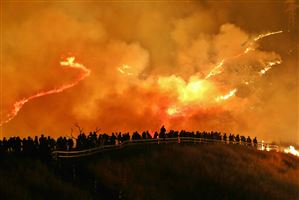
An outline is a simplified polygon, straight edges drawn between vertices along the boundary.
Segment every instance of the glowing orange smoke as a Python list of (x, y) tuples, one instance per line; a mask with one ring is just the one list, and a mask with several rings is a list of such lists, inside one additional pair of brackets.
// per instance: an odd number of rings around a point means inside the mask
[[(278, 31), (276, 32), (271, 32), (259, 35), (245, 43), (241, 51), (230, 57), (223, 58), (207, 73), (203, 76), (196, 74), (192, 75), (188, 80), (183, 79), (182, 77), (177, 75), (165, 76), (158, 76), (154, 84), (157, 84), (160, 91), (170, 97), (171, 101), (163, 110), (165, 114), (171, 117), (176, 116), (184, 116), (190, 108), (199, 107), (212, 107), (216, 104), (226, 101), (233, 97), (237, 93), (238, 89), (234, 87), (225, 89), (226, 93), (220, 88), (212, 78), (215, 76), (221, 75), (224, 70), (224, 68), (229, 60), (236, 59), (256, 49), (257, 47), (256, 42), (265, 37), (275, 34), (281, 33), (283, 31)], [(0, 127), (14, 118), (18, 113), (25, 103), (33, 99), (51, 94), (63, 92), (63, 91), (76, 85), (85, 78), (90, 75), (91, 71), (82, 64), (75, 62), (75, 57), (69, 57), (65, 60), (60, 62), (60, 65), (70, 68), (77, 69), (81, 71), (80, 75), (73, 82), (66, 84), (60, 86), (47, 91), (40, 92), (36, 94), (20, 100), (14, 103), (11, 111), (0, 124)], [(132, 76), (136, 74), (134, 71), (134, 67), (129, 65), (124, 64), (116, 69), (121, 75)], [(281, 63), (281, 60), (274, 60), (264, 63), (264, 68), (258, 73), (261, 75), (265, 74), (273, 66)], [(245, 84), (249, 84), (249, 82), (245, 82)], [(150, 84), (151, 86), (151, 82), (146, 82)]]
[(81, 73), (73, 82), (66, 84), (64, 84), (51, 90), (40, 92), (31, 96), (22, 99), (18, 101), (13, 104), (13, 108), (9, 114), (7, 114), (6, 119), (0, 123), (0, 127), (1, 126), (6, 123), (13, 119), (18, 113), (24, 105), (26, 103), (36, 98), (48, 95), (62, 92), (67, 89), (73, 87), (78, 84), (81, 80), (85, 79), (86, 77), (90, 75), (91, 71), (83, 65), (79, 63), (75, 62), (75, 57), (70, 57), (66, 58), (66, 61), (61, 61), (59, 65), (64, 66), (71, 68), (78, 69), (82, 72)]
[[(223, 72), (226, 63), (230, 60), (236, 59), (252, 51), (255, 51), (257, 47), (256, 42), (263, 38), (276, 34), (282, 33), (282, 31), (278, 31), (274, 32), (270, 32), (261, 34), (246, 42), (244, 46), (244, 50), (237, 54), (228, 58), (224, 58), (219, 62), (202, 78), (198, 75), (192, 75), (187, 82), (182, 77), (174, 75), (163, 77), (160, 76), (158, 79), (158, 84), (161, 90), (166, 93), (169, 94), (177, 100), (176, 103), (173, 103), (166, 108), (165, 112), (171, 117), (180, 115), (184, 115), (183, 111), (187, 109), (184, 108), (196, 105), (203, 105), (207, 106), (211, 105), (213, 106), (215, 102), (219, 103), (227, 100), (233, 97), (237, 93), (238, 89), (234, 88), (230, 89), (226, 94), (220, 94), (223, 92), (219, 90), (211, 78), (214, 76), (219, 75)], [(263, 75), (274, 66), (280, 64), (283, 62), (279, 59), (277, 60), (269, 61), (264, 63), (264, 68), (258, 72), (261, 77)], [(243, 84), (247, 85), (250, 83), (246, 80)], [(124, 74), (124, 70), (118, 70)]]
[(174, 106), (172, 106), (167, 109), (167, 113), (168, 115), (173, 116), (180, 113), (180, 111)]
[[(209, 78), (218, 74), (221, 74), (223, 70), (223, 66), (228, 60), (235, 59), (250, 52), (250, 51), (254, 51), (256, 49), (255, 45), (258, 40), (259, 42), (259, 40), (269, 36), (282, 33), (284, 31), (278, 31), (274, 32), (270, 32), (258, 35), (258, 36), (254, 38), (250, 41), (248, 43), (246, 46), (247, 46), (244, 51), (239, 54), (235, 55), (235, 56), (223, 59), (211, 70), (205, 78), (205, 79), (209, 79)], [(266, 67), (262, 70), (261, 70), (260, 74), (262, 75), (267, 71), (273, 66), (281, 63), (283, 61), (279, 60), (275, 60), (277, 61), (271, 61), (267, 63), (266, 62)]]

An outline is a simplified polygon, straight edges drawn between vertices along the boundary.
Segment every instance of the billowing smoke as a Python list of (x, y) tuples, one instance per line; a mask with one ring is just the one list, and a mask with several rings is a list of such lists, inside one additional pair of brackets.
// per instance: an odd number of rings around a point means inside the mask
[(80, 72), (60, 66), (60, 62), (69, 57), (75, 57), (75, 61), (90, 70), (90, 74), (75, 85), (57, 93), (41, 96), (28, 101), (10, 121), (1, 127), (3, 136), (18, 135), (24, 136), (44, 133), (55, 136), (68, 134), (71, 127), (77, 122), (87, 131), (99, 127), (105, 132), (122, 131), (157, 130), (163, 123), (169, 129), (208, 130), (216, 130), (260, 137), (267, 141), (288, 142), (299, 141), (299, 134), (297, 128), (297, 72), (296, 68), (298, 43), (296, 31), (288, 26), (288, 14), (285, 10), (287, 5), (283, 2), (243, 3), (216, 3), (203, 1), (182, 3), (81, 3), (34, 3), (4, 2), (3, 25), (3, 66), (2, 123), (6, 120), (15, 102), (41, 92), (56, 89), (63, 85), (74, 82)]

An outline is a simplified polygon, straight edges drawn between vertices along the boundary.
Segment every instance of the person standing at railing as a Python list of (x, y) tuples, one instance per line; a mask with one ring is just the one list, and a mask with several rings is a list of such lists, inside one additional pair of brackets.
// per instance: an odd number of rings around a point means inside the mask
[(179, 134), (180, 139), (181, 138), (184, 137), (184, 130), (181, 130)]
[(68, 150), (72, 150), (74, 145), (73, 139), (71, 138), (70, 137), (67, 141)]
[(174, 130), (170, 130), (167, 134), (166, 132), (166, 138), (173, 138), (173, 136)]
[(124, 141), (122, 141), (123, 138), (120, 131), (119, 134), (117, 136), (117, 140), (118, 144), (120, 144)]
[(248, 146), (252, 146), (251, 142), (253, 141), (251, 140), (250, 136), (248, 136), (246, 141)]
[(135, 131), (132, 136), (132, 140), (137, 140), (141, 139), (141, 138), (140, 134), (136, 131)]
[(257, 150), (258, 144), (256, 136), (253, 140), (253, 141), (254, 146)]
[(166, 130), (164, 126), (165, 125), (163, 125), (160, 130), (160, 136), (161, 134), (164, 138), (165, 136)]
[(123, 133), (122, 136), (122, 143), (126, 141), (130, 141), (130, 134), (128, 133)]
[(115, 145), (116, 143), (116, 137), (114, 133), (113, 132), (110, 138), (110, 141), (111, 145)]
[(163, 125), (160, 130), (159, 138), (162, 139), (162, 137), (165, 141), (166, 132), (166, 130), (164, 126), (165, 125)]
[(241, 136), (241, 139), (242, 145), (245, 145), (246, 141), (246, 138), (243, 136)]

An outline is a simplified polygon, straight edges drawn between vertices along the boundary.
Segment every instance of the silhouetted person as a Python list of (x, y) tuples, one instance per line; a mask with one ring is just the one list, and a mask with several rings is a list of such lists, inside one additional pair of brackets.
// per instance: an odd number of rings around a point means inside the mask
[(73, 139), (69, 138), (67, 141), (68, 150), (72, 150), (73, 149), (73, 145), (74, 145)]
[(3, 148), (3, 152), (6, 153), (8, 152), (9, 146), (8, 139), (7, 141), (6, 137), (4, 137), (2, 142)]
[(251, 141), (252, 143), (250, 136), (248, 136), (246, 141), (248, 146), (252, 146)]
[(166, 134), (166, 130), (164, 126), (165, 125), (163, 125), (160, 130), (159, 138), (161, 138), (165, 139)]
[(118, 143), (119, 144), (121, 144), (123, 142), (123, 138), (121, 134), (121, 133), (120, 131), (117, 137)]
[(15, 140), (15, 152), (18, 154), (20, 154), (22, 145), (22, 141), (21, 141), (20, 137), (16, 137)]
[(141, 138), (140, 134), (136, 131), (135, 131), (132, 136), (132, 140), (137, 140), (141, 139)]
[[(31, 137), (21, 139), (20, 137), (11, 137), (7, 139), (4, 136), (3, 140), (0, 140), (0, 155), (8, 154), (15, 155), (20, 155), (36, 157), (42, 160), (48, 161), (51, 157), (51, 152), (58, 150), (63, 151), (70, 150), (70, 151), (74, 150), (74, 143), (73, 139), (64, 137), (60, 137), (56, 140), (50, 136), (46, 137), (43, 134), (39, 137), (35, 136), (33, 140)], [(193, 132), (182, 130), (180, 132), (171, 130), (167, 133), (165, 128), (166, 127), (162, 126), (159, 133), (156, 131), (153, 136), (156, 140), (159, 136), (162, 140), (157, 140), (158, 145), (160, 142), (164, 143), (165, 138), (178, 138), (178, 143), (184, 142), (185, 137), (185, 142), (190, 140), (190, 138), (200, 138), (201, 141), (210, 142), (220, 141), (222, 140), (226, 143), (231, 143), (242, 144), (248, 146), (254, 146), (257, 150), (258, 144), (256, 137), (252, 140), (249, 135), (246, 139), (246, 137), (237, 135), (235, 136), (231, 133), (228, 137), (225, 132), (222, 137), (222, 133), (213, 131), (209, 132), (204, 131), (202, 132), (197, 131)], [(81, 132), (76, 140), (76, 150), (82, 150), (97, 147), (101, 145), (115, 145), (117, 140), (119, 144), (127, 142), (125, 141), (130, 141), (131, 138), (130, 133), (114, 133), (110, 136), (105, 133), (97, 135), (97, 132), (90, 132), (88, 136)], [(151, 139), (152, 137), (149, 131), (145, 131), (140, 135), (136, 130), (132, 135), (132, 140), (147, 139)]]
[(128, 133), (124, 133), (122, 137), (122, 141), (125, 142), (126, 141), (130, 141), (130, 134)]
[(0, 156), (1, 156), (5, 153), (3, 143), (1, 139), (0, 140)]
[(116, 136), (114, 134), (113, 132), (110, 138), (111, 145), (115, 145), (116, 143)]
[(258, 146), (257, 140), (256, 136), (253, 140), (254, 147), (257, 148)]
[(246, 142), (246, 138), (243, 136), (241, 136), (241, 141), (244, 146)]
[[(26, 143), (26, 150), (25, 154), (29, 155), (30, 156), (34, 156), (35, 147), (34, 146), (34, 142), (31, 137), (28, 137), (25, 143)], [(24, 142), (23, 145), (24, 147)]]

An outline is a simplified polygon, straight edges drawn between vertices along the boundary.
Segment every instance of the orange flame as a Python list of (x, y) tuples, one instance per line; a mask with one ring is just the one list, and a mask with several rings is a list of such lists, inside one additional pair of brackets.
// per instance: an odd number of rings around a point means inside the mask
[(276, 34), (279, 34), (283, 32), (281, 29), (280, 31), (272, 32), (270, 32), (258, 35), (258, 36), (253, 39), (255, 42), (265, 37)]
[(299, 151), (296, 150), (294, 146), (289, 146), (289, 147), (284, 149), (285, 154), (286, 153), (289, 153), (295, 155), (295, 156), (299, 156)]
[(223, 65), (225, 60), (224, 59), (214, 67), (208, 74), (205, 78), (206, 79), (210, 78), (211, 77), (221, 73), (223, 71), (221, 69)]
[[(159, 77), (158, 84), (162, 90), (175, 95), (178, 101), (177, 103), (170, 106), (166, 109), (166, 113), (170, 116), (177, 116), (183, 114), (184, 107), (191, 103), (198, 102), (202, 102), (207, 100), (211, 100), (207, 93), (208, 92), (213, 95), (216, 102), (220, 102), (225, 101), (229, 99), (234, 96), (238, 90), (237, 88), (231, 89), (228, 93), (224, 95), (220, 95), (215, 92), (215, 87), (212, 81), (208, 80), (212, 77), (221, 74), (225, 65), (227, 61), (231, 60), (236, 59), (250, 52), (250, 51), (254, 51), (257, 47), (256, 42), (263, 38), (276, 34), (282, 33), (282, 31), (278, 31), (274, 32), (270, 32), (259, 35), (249, 41), (242, 52), (234, 56), (228, 58), (224, 58), (213, 67), (202, 80), (199, 76), (194, 76), (190, 77), (189, 81), (187, 82), (180, 77), (175, 75), (173, 75), (166, 77)], [(279, 60), (265, 62), (265, 66), (262, 70), (258, 71), (261, 76), (265, 73), (272, 68), (272, 66), (280, 64), (283, 61)], [(124, 70), (118, 70), (122, 73), (125, 73)], [(245, 84), (247, 85), (250, 83), (246, 80)], [(214, 93), (209, 91), (214, 90)]]
[(67, 67), (81, 70), (81, 72), (82, 72), (79, 77), (72, 82), (67, 84), (64, 84), (57, 88), (52, 89), (47, 91), (40, 92), (34, 95), (22, 99), (18, 101), (13, 104), (13, 108), (4, 121), (1, 122), (0, 125), (1, 126), (6, 123), (7, 123), (15, 117), (24, 105), (26, 103), (36, 98), (48, 95), (62, 92), (67, 89), (74, 87), (76, 85), (82, 80), (89, 76), (91, 72), (91, 70), (87, 68), (83, 65), (79, 63), (75, 62), (75, 57), (69, 57), (65, 59), (67, 60), (65, 61), (61, 61), (60, 64), (61, 66), (65, 66)]
[(271, 69), (273, 65), (274, 66), (280, 64), (281, 64), (282, 61), (281, 60), (277, 60), (275, 61), (270, 61), (267, 63), (266, 64), (265, 68), (264, 68), (259, 72), (260, 76), (264, 75), (267, 71)]
[(234, 89), (230, 91), (226, 94), (221, 96), (216, 97), (216, 101), (218, 102), (222, 100), (226, 100), (230, 98), (235, 95), (235, 94), (237, 91), (236, 87), (235, 89)]
[(130, 68), (131, 70), (131, 66), (125, 64), (123, 65), (122, 66), (117, 68), (117, 71), (121, 73), (122, 74), (128, 75), (129, 76), (133, 75), (133, 73), (128, 71)]
[[(270, 32), (262, 34), (259, 35), (251, 40), (244, 51), (239, 54), (229, 58), (223, 59), (211, 70), (205, 78), (205, 79), (209, 79), (211, 77), (222, 73), (223, 69), (222, 69), (224, 64), (229, 60), (235, 59), (250, 52), (250, 51), (254, 51), (256, 48), (256, 42), (259, 41), (259, 40), (269, 36), (282, 33), (284, 31), (278, 31), (274, 32)], [(261, 70), (260, 73), (262, 75), (267, 71), (273, 66), (281, 63), (281, 60), (276, 60), (278, 61), (275, 61), (267, 63), (265, 69)]]

